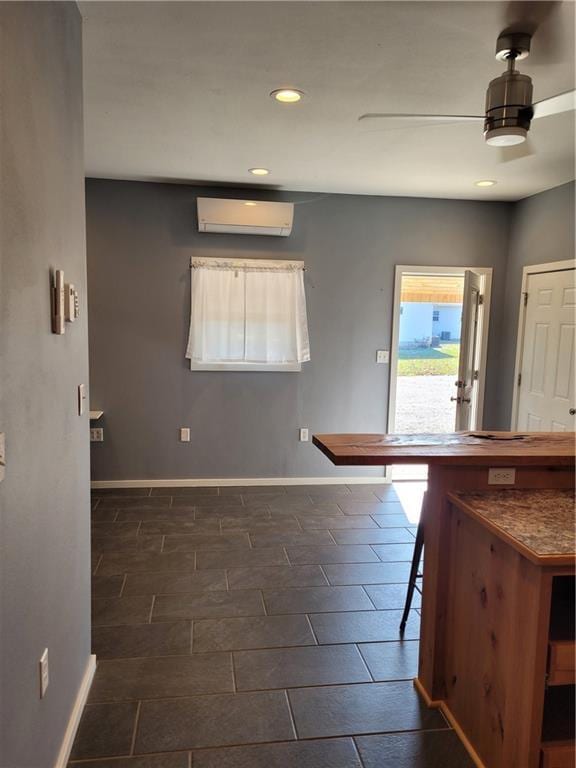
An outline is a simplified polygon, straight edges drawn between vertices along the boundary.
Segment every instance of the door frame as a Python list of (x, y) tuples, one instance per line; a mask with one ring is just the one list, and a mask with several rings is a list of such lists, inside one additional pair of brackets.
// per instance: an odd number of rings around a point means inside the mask
[(387, 426), (387, 433), (394, 432), (397, 387), (398, 345), (399, 340), (401, 284), (403, 274), (430, 274), (464, 276), (465, 271), (472, 270), (482, 276), (482, 290), (483, 302), (480, 308), (479, 328), (480, 344), (478, 391), (477, 428), (482, 429), (484, 402), (487, 354), (491, 300), (491, 290), (493, 269), (489, 267), (463, 266), (438, 266), (396, 265), (395, 274), (392, 325), (392, 336), (390, 356), (389, 387)]
[(516, 431), (517, 427), (519, 402), (519, 390), (518, 379), (522, 368), (523, 360), (525, 328), (526, 308), (524, 297), (527, 293), (528, 280), (531, 275), (552, 272), (567, 271), (576, 269), (576, 259), (567, 259), (567, 260), (524, 266), (522, 274), (522, 279), (520, 296), (515, 361), (513, 384), (513, 393), (510, 426), (511, 431)]

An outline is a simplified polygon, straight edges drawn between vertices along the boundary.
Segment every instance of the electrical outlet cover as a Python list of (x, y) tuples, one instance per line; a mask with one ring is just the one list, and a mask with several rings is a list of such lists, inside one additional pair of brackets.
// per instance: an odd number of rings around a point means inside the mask
[(376, 361), (379, 364), (385, 364), (389, 363), (389, 351), (387, 350), (377, 350)]
[(49, 672), (48, 651), (47, 647), (43, 652), (39, 662), (40, 688), (40, 698), (44, 698), (49, 684)]
[(515, 468), (497, 467), (499, 468), (489, 468), (488, 473), (488, 485), (515, 485)]

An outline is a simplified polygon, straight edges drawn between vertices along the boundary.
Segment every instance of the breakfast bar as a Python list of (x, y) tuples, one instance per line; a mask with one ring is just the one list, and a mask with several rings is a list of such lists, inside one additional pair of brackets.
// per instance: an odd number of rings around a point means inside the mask
[[(422, 615), (418, 677), (414, 683), (428, 705), (442, 708), (478, 766), (488, 768), (560, 768), (574, 763), (573, 735), (557, 722), (566, 709), (566, 685), (573, 685), (573, 631), (563, 620), (571, 612), (574, 578), (574, 503), (575, 433), (522, 433), (485, 431), (429, 435), (342, 434), (313, 436), (314, 443), (335, 465), (380, 466), (411, 463), (428, 465), (428, 490), (422, 514), (424, 553)], [(551, 696), (544, 691), (558, 683)]]

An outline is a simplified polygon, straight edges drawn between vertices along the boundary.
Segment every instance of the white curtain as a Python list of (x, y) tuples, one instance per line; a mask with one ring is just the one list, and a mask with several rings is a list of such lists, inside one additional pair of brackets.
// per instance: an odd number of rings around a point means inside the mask
[(299, 363), (309, 360), (310, 356), (302, 262), (247, 260), (194, 259), (192, 263), (191, 310), (190, 332), (186, 356), (194, 363), (217, 364), (227, 363), (268, 364), (274, 365)]

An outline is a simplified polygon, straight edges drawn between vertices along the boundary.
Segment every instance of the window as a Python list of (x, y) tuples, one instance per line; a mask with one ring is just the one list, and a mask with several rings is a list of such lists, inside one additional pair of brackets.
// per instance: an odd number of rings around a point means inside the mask
[(300, 370), (301, 363), (310, 359), (303, 273), (305, 265), (299, 261), (227, 260), (207, 259), (193, 259), (191, 273), (191, 315), (189, 339), (186, 355), (193, 370)]
[(440, 317), (440, 311), (438, 310), (433, 310), (432, 318), (433, 322), (438, 322)]

